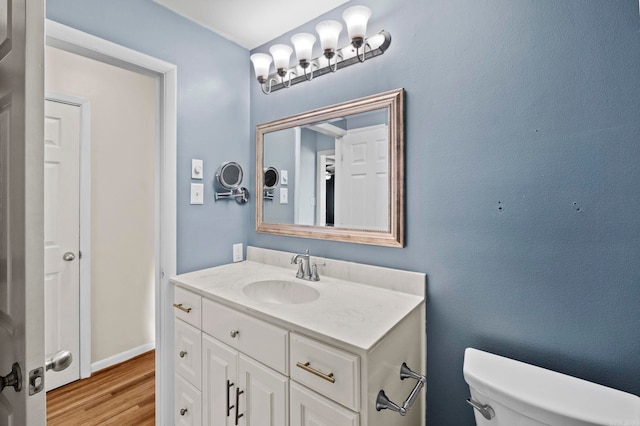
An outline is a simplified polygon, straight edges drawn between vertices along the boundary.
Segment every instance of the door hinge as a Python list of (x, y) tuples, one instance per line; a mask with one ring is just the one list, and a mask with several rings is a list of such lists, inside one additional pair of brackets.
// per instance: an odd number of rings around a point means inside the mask
[(82, 253), (80, 250), (78, 253), (78, 258), (81, 259), (82, 259)]

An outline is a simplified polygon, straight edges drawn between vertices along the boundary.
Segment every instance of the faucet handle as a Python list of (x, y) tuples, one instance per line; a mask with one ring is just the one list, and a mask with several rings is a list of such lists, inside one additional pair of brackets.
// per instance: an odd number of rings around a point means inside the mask
[(298, 269), (296, 275), (297, 278), (303, 278), (305, 274), (304, 268), (304, 264), (302, 259), (298, 259), (297, 263), (298, 267)]
[(311, 280), (314, 281), (319, 281), (320, 279), (317, 268), (319, 266), (326, 266), (326, 263), (322, 262), (323, 263), (314, 263), (312, 264), (311, 273)]

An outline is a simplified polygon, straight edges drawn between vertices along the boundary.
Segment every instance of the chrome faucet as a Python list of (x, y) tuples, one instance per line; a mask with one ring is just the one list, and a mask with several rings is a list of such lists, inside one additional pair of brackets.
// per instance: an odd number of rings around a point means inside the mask
[[(309, 250), (307, 249), (304, 254), (295, 254), (291, 259), (291, 264), (298, 264), (298, 269), (296, 275), (297, 278), (299, 278), (310, 281), (319, 281), (320, 279), (317, 269), (318, 264), (316, 263), (311, 264), (310, 259)], [(325, 265), (324, 263), (319, 265)]]

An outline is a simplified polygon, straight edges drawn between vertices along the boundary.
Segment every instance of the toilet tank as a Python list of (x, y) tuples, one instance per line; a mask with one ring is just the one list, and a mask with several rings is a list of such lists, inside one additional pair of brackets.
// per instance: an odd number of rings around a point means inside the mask
[(495, 413), (493, 419), (487, 420), (475, 410), (476, 422), (478, 426), (536, 426), (542, 425), (561, 426), (583, 426), (590, 425), (613, 426), (640, 426), (640, 397), (570, 376), (471, 348), (467, 348), (465, 352), (463, 374), (471, 392), (471, 398), (483, 405), (490, 405)]

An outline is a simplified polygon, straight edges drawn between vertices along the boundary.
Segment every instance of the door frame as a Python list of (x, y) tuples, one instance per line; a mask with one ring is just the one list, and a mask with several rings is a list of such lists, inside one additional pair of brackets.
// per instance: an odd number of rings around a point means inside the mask
[(171, 418), (173, 394), (172, 358), (171, 354), (173, 335), (172, 311), (170, 302), (173, 298), (173, 289), (169, 283), (169, 278), (176, 274), (176, 236), (177, 232), (176, 215), (177, 103), (177, 69), (175, 65), (50, 20), (46, 20), (46, 45), (54, 47), (126, 69), (156, 78), (156, 112), (156, 142), (156, 235), (155, 308), (156, 350), (156, 425), (168, 424)]
[(80, 378), (88, 378), (91, 374), (91, 233), (91, 104), (90, 100), (52, 91), (45, 91), (45, 100), (76, 106), (80, 108), (79, 170), (79, 226), (80, 230), (79, 237), (79, 331), (79, 366)]

